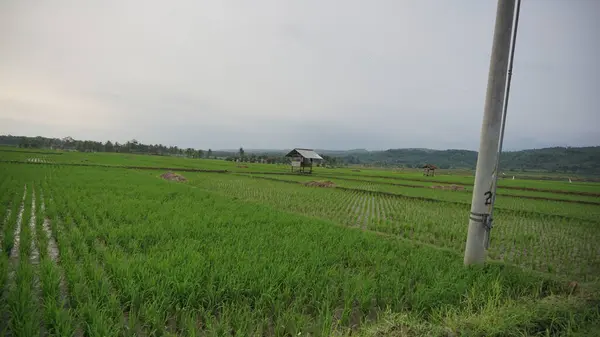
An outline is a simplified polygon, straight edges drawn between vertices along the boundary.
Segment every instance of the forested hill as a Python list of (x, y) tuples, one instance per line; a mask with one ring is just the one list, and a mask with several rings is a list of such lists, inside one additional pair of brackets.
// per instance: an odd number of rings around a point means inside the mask
[[(503, 152), (501, 156), (501, 166), (503, 170), (538, 170), (552, 172), (562, 172), (600, 175), (600, 146), (593, 147), (572, 147), (568, 148), (562, 147)], [(417, 167), (426, 163), (430, 163), (444, 169), (451, 168), (475, 168), (477, 159), (477, 152), (465, 150), (440, 150), (418, 149), (392, 149), (384, 151), (362, 152), (352, 153), (344, 156), (344, 160), (349, 162), (387, 166)]]

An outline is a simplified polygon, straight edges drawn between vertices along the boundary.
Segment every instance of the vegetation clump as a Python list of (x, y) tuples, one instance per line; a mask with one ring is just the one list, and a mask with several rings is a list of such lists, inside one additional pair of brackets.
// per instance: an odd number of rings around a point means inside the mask
[(187, 181), (187, 179), (183, 176), (173, 172), (169, 172), (162, 174), (161, 177), (166, 180), (182, 182)]
[(322, 187), (326, 188), (335, 187), (335, 185), (333, 182), (329, 181), (309, 181), (304, 183), (305, 186), (314, 187)]
[(431, 188), (436, 189), (446, 190), (455, 191), (462, 191), (466, 188), (463, 186), (453, 184), (451, 185), (432, 185)]

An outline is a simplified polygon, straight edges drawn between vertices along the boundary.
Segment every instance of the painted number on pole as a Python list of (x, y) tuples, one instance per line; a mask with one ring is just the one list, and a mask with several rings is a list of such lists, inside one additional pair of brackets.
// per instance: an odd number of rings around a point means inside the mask
[(491, 191), (488, 191), (484, 194), (486, 198), (485, 201), (485, 205), (490, 205), (492, 202), (492, 195), (493, 195)]

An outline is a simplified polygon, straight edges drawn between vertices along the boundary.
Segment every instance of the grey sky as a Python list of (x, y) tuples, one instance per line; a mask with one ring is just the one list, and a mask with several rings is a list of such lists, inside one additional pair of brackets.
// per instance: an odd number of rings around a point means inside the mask
[[(0, 133), (124, 141), (135, 138), (143, 142), (201, 148), (285, 148), (297, 146), (336, 149), (364, 148), (375, 149), (414, 147), (478, 149), (478, 145), (496, 7), (496, 0), (377, 0), (373, 1), (273, 0), (179, 0), (173, 1), (143, 0), (32, 1), (0, 0)], [(600, 145), (600, 65), (600, 0), (523, 0), (506, 136), (506, 148), (511, 149), (563, 145)]]

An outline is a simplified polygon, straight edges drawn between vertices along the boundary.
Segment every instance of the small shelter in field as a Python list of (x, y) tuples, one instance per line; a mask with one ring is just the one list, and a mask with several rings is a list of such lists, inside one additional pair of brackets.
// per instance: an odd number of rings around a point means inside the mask
[(424, 176), (434, 176), (435, 174), (435, 170), (438, 168), (434, 165), (430, 164), (427, 164), (422, 167), (424, 170)]
[(312, 173), (313, 162), (323, 160), (323, 158), (311, 149), (307, 149), (295, 148), (285, 156), (291, 158), (291, 168), (292, 172), (296, 171), (297, 172), (305, 173), (308, 168), (308, 173)]

